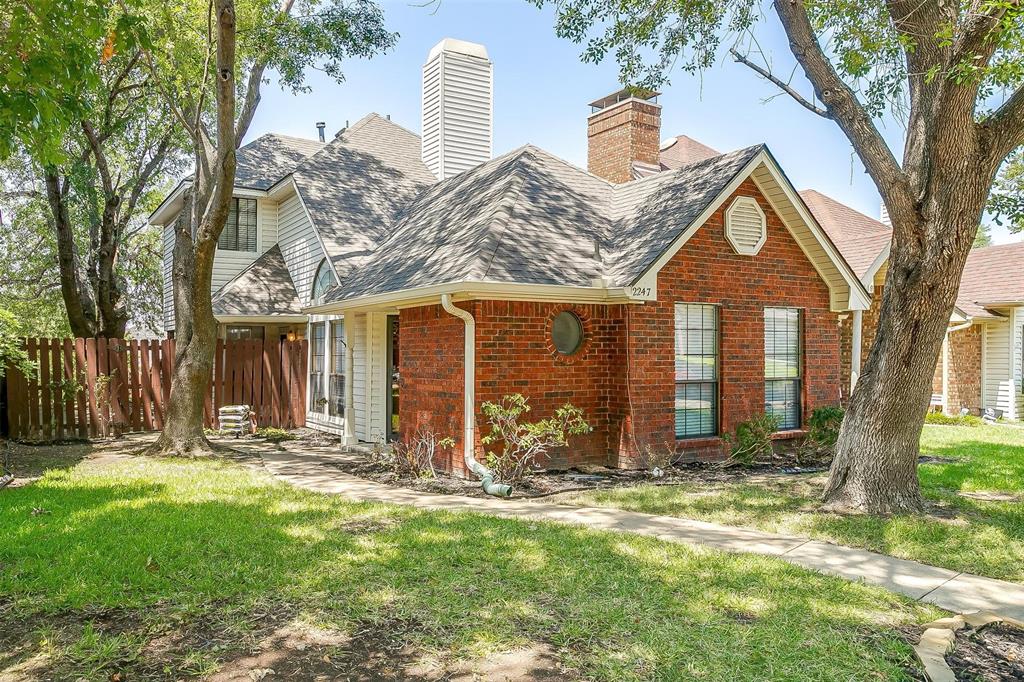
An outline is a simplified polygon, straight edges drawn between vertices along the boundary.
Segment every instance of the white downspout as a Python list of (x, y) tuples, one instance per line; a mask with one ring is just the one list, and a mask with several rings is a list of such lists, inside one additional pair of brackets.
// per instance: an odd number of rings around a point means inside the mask
[(354, 324), (350, 324), (350, 320), (347, 316), (344, 320), (345, 348), (345, 364), (344, 368), (345, 374), (345, 381), (344, 398), (345, 402), (344, 419), (343, 445), (354, 445), (358, 442), (354, 432), (355, 416), (354, 395)]
[(850, 389), (851, 395), (858, 381), (861, 368), (862, 338), (863, 311), (856, 308), (853, 312), (852, 328)]
[(464, 461), (468, 470), (481, 477), (483, 490), (493, 496), (510, 497), (512, 490), (511, 486), (494, 483), (494, 475), (490, 470), (476, 460), (474, 455), (475, 443), (475, 320), (471, 313), (453, 305), (451, 294), (441, 294), (441, 304), (445, 312), (464, 320), (464, 416)]

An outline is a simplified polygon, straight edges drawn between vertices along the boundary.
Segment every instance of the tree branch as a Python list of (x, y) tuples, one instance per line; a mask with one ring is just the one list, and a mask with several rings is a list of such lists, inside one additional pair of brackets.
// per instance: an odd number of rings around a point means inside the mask
[(875, 126), (873, 121), (852, 90), (840, 77), (823, 52), (808, 18), (803, 0), (776, 0), (774, 6), (789, 40), (790, 48), (815, 90), (816, 96), (825, 106), (830, 116), (842, 129), (854, 147), (877, 186), (891, 213), (906, 215), (915, 212), (915, 201), (909, 189), (907, 178)]
[(734, 49), (730, 49), (730, 53), (736, 61), (748, 67), (789, 95), (799, 104), (813, 113), (824, 118), (831, 119), (831, 116), (828, 111), (811, 103), (787, 83), (775, 76), (768, 70), (754, 63)]
[(1018, 87), (1008, 100), (988, 118), (980, 124), (984, 131), (986, 147), (992, 161), (997, 168), (1013, 150), (1024, 145), (1024, 85)]
[[(239, 115), (235, 130), (235, 137), (236, 145), (240, 146), (250, 126), (261, 99), (261, 89), (263, 77), (268, 61), (264, 58), (254, 63), (249, 73), (247, 80), (246, 90), (241, 111)], [(288, 16), (295, 0), (283, 0), (279, 8), (279, 14)]]

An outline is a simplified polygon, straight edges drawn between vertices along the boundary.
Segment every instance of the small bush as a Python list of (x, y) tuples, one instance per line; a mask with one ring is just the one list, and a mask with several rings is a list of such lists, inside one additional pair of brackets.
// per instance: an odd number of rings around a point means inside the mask
[(738, 424), (734, 435), (727, 434), (723, 437), (731, 446), (731, 454), (725, 465), (738, 464), (744, 466), (752, 466), (756, 464), (773, 462), (774, 452), (772, 437), (779, 427), (781, 419), (776, 415), (765, 413)]
[(260, 427), (255, 430), (254, 436), (258, 438), (263, 438), (270, 442), (276, 443), (286, 441), (295, 440), (298, 438), (288, 430), (272, 427)]
[(837, 441), (841, 425), (845, 414), (843, 408), (836, 406), (828, 406), (814, 409), (808, 419), (808, 430), (807, 439), (819, 446), (824, 447), (834, 446)]
[(978, 416), (970, 415), (958, 415), (952, 416), (936, 411), (931, 411), (926, 414), (925, 423), (931, 424), (976, 427), (984, 425), (984, 420)]
[(584, 418), (582, 410), (567, 403), (557, 410), (552, 417), (535, 422), (522, 422), (521, 418), (532, 409), (522, 394), (505, 395), (499, 402), (483, 402), (482, 409), (492, 430), (480, 440), (486, 446), (497, 446), (494, 451), (487, 451), (485, 460), (499, 482), (516, 483), (537, 467), (537, 460), (552, 448), (567, 445), (569, 436), (582, 434), (593, 430)]
[(455, 440), (449, 437), (439, 439), (435, 433), (421, 427), (412, 437), (405, 441), (392, 444), (390, 453), (382, 453), (377, 460), (401, 477), (422, 478), (432, 478), (436, 476), (436, 472), (434, 468), (434, 459), (438, 449), (455, 447)]

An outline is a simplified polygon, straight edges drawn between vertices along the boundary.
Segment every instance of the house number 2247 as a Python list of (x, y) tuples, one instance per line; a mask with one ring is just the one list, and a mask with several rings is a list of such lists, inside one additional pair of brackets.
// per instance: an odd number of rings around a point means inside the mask
[(632, 287), (632, 297), (647, 297), (651, 296), (652, 292), (652, 287)]

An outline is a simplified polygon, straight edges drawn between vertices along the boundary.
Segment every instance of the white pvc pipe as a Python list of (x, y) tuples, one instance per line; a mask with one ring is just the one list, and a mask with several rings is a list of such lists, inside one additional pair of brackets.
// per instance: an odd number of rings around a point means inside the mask
[(489, 494), (506, 497), (511, 496), (511, 486), (493, 483), (493, 473), (475, 459), (475, 319), (471, 313), (453, 305), (451, 294), (441, 294), (441, 305), (446, 312), (463, 320), (464, 325), (464, 462), (469, 471), (481, 477), (484, 490)]
[(851, 394), (854, 389), (858, 381), (861, 368), (863, 311), (858, 309), (853, 311), (851, 351), (851, 365), (850, 388)]

